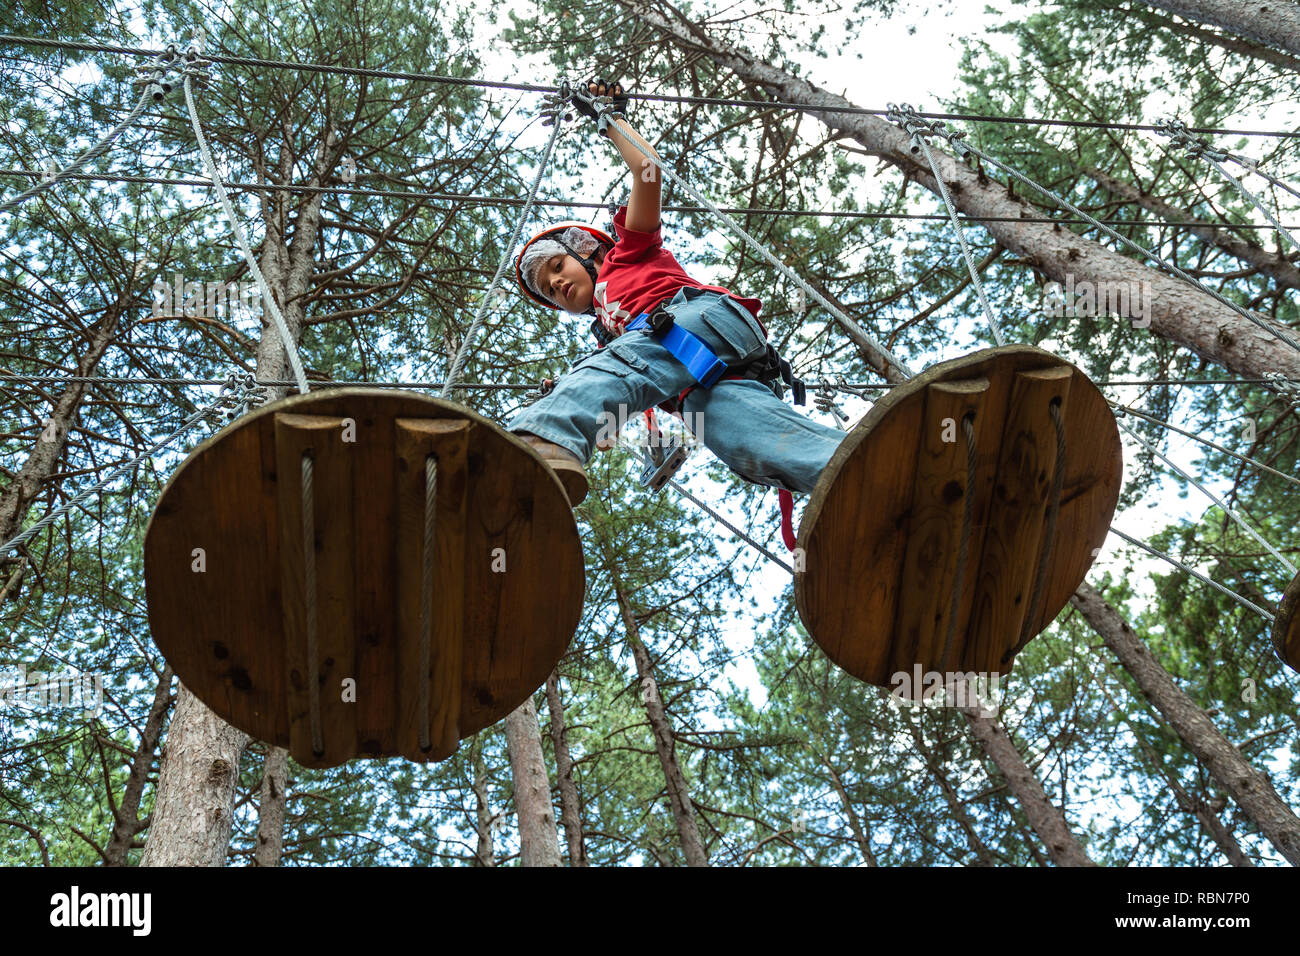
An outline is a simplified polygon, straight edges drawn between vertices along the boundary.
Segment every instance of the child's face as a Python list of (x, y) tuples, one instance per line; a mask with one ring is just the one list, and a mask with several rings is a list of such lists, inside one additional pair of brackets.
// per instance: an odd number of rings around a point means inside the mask
[(546, 263), (538, 277), (538, 283), (545, 295), (567, 312), (578, 314), (585, 312), (592, 304), (594, 291), (593, 282), (582, 264), (572, 256), (565, 254), (557, 254)]

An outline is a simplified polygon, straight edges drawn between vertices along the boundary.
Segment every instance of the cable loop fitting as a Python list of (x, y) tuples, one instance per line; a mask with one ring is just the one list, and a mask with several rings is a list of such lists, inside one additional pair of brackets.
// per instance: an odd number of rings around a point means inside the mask
[(545, 117), (542, 126), (552, 126), (561, 118), (566, 121), (572, 121), (572, 113), (566, 111), (565, 109), (572, 95), (572, 88), (570, 82), (567, 78), (562, 78), (557, 91), (543, 96), (542, 105), (538, 114)]
[(1264, 378), (1267, 386), (1288, 401), (1292, 407), (1300, 408), (1300, 382), (1289, 379), (1280, 373), (1275, 371), (1264, 373)]
[(1182, 121), (1173, 118), (1157, 123), (1157, 133), (1172, 138), (1174, 146), (1185, 149), (1192, 158), (1206, 158), (1217, 161), (1225, 161), (1230, 158), (1229, 154), (1212, 146), (1207, 138), (1193, 136)]
[(252, 373), (232, 373), (228, 374), (220, 390), (218, 399), (220, 404), (216, 418), (217, 424), (234, 420), (252, 409), (260, 407), (269, 401), (269, 388), (258, 383)]

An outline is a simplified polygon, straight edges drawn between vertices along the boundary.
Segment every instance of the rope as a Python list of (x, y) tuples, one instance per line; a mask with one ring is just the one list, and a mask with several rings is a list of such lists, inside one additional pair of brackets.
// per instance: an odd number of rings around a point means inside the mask
[(1259, 163), (1225, 151), (1221, 151), (1228, 160), (1238, 164), (1262, 177), (1272, 185), (1281, 189), (1300, 199), (1300, 191), (1260, 167)]
[(1191, 158), (1205, 160), (1234, 185), (1240, 193), (1260, 211), (1279, 233), (1283, 235), (1295, 248), (1300, 248), (1300, 244), (1290, 232), (1277, 221), (1259, 198), (1254, 195), (1240, 180), (1221, 165), (1220, 160), (1230, 160), (1261, 175), (1269, 182), (1300, 198), (1299, 192), (1265, 171), (1260, 170), (1257, 163), (1213, 147), (1207, 139), (1194, 137), (1182, 121), (1170, 120), (1160, 125), (1158, 133), (1171, 138), (1174, 146), (1184, 148)]
[[(342, 75), (527, 92), (558, 93), (557, 87), (515, 82), (497, 81), (424, 73), (382, 70), (304, 62), (207, 53), (204, 58), (216, 63), (337, 75)], [(1059, 119), (1005, 115), (957, 113), (920, 113), (925, 118), (989, 123), (1034, 125), (1068, 128), (1158, 131), (1159, 125)], [(809, 104), (778, 101), (668, 94), (628, 93), (630, 99), (682, 104), (724, 106), (765, 110), (806, 110)], [(83, 52), (96, 52), (138, 56), (155, 56), (168, 51), (113, 45), (57, 40), (0, 33), (0, 43)], [(1300, 132), (1275, 130), (1196, 128), (1191, 131), (1205, 134), (1267, 137), (1286, 139), (1300, 137)], [(854, 115), (886, 116), (888, 110), (837, 105), (832, 112)]]
[(1033, 627), (1040, 609), (1047, 574), (1048, 564), (1054, 544), (1060, 503), (1062, 495), (1067, 451), (1065, 429), (1060, 410), (1060, 401), (1054, 399), (1049, 405), (1049, 412), (1054, 425), (1057, 439), (1056, 460), (1043, 540), (1029, 609), (1022, 625), (1021, 633), (1016, 645), (1003, 655), (1002, 663), (1006, 663), (1019, 653), (1035, 634)]
[(1184, 479), (1196, 487), (1214, 502), (1239, 526), (1271, 554), (1294, 576), (1297, 572), (1297, 568), (1283, 556), (1221, 499), (1198, 481), (1183, 470), (1157, 449), (1152, 446), (1123, 422), (1118, 420), (1118, 425), (1143, 447), (1156, 456)]
[(153, 97), (154, 86), (148, 85), (139, 100), (127, 116), (94, 145), (79, 156), (71, 163), (48, 179), (40, 182), (21, 193), (0, 203), (0, 213), (7, 212), (29, 199), (51, 188), (63, 180), (73, 177), (85, 165), (105, 153), (120, 134), (137, 120)]
[(211, 185), (216, 191), (225, 215), (228, 220), (237, 243), (257, 284), (267, 311), (271, 316), (294, 375), (299, 393), (306, 394), (309, 390), (305, 372), (299, 357), (295, 340), (289, 331), (286, 323), (258, 265), (227, 194), (214, 160), (204, 136), (192, 95), (191, 73), (187, 70), (184, 77), (184, 95), (191, 123)]
[(1109, 530), (1131, 544), (1141, 548), (1151, 554), (1164, 560), (1175, 567), (1196, 578), (1203, 583), (1216, 589), (1245, 607), (1257, 613), (1271, 624), (1275, 619), (1274, 615), (1169, 555), (1156, 549), (1145, 543), (1126, 534), (1111, 526)]
[(1300, 344), (1282, 329), (1264, 320), (1252, 312), (1234, 303), (1216, 291), (1204, 285), (1177, 266), (1164, 259), (1156, 253), (1127, 238), (1084, 212), (1068, 200), (1035, 182), (1014, 169), (1000, 162), (981, 150), (958, 139), (959, 134), (940, 132), (959, 153), (973, 155), (1003, 171), (1018, 181), (1059, 204), (1077, 216), (1081, 217), (1113, 239), (1144, 256), (1195, 287), (1265, 331), (1281, 340), (1299, 352)]
[(751, 245), (755, 251), (779, 272), (848, 326), (856, 328), (871, 348), (909, 378), (913, 375), (908, 366), (892, 354), (887, 347), (868, 332), (769, 251), (765, 245), (751, 235), (738, 223), (654, 156), (635, 139), (622, 136), (672, 181), (682, 188), (693, 199), (702, 205), (730, 230)]
[[(432, 200), (486, 205), (523, 206), (528, 200), (514, 197), (498, 197), (470, 194), (408, 190), (383, 190), (358, 187), (260, 183), (227, 180), (224, 184), (230, 191), (307, 193)], [(718, 207), (728, 214), (745, 216), (838, 218), (874, 221), (910, 220), (948, 222), (947, 214), (873, 212), (850, 210), (807, 209), (796, 207), (724, 207)], [(1155, 219), (1100, 219), (1102, 223), (1113, 226), (1208, 228), (1235, 231), (1255, 231), (1271, 228), (1263, 225)], [(213, 184), (207, 179), (154, 177), (141, 175), (76, 173), (68, 175), (69, 179), (177, 186), (209, 187)], [(967, 223), (1006, 222), (1063, 225), (1090, 225), (1089, 220), (1054, 217), (978, 216), (959, 214), (960, 222)], [(586, 208), (608, 212), (608, 205), (600, 202), (557, 199), (536, 199), (532, 205), (565, 208)], [(43, 177), (45, 172), (23, 168), (0, 168), (0, 175)], [(701, 213), (710, 211), (703, 206), (667, 205), (660, 208), (662, 212)], [(1286, 227), (1300, 230), (1300, 224)]]
[(1296, 485), (1300, 487), (1300, 480), (1248, 456), (1242, 455), (1199, 435), (1182, 429), (1169, 422), (1150, 415), (1139, 410), (1108, 400), (1108, 402), (1122, 414), (1132, 414), (1212, 448)]
[(1222, 175), (1232, 182), (1241, 193), (1264, 215), (1277, 231), (1281, 234), (1295, 247), (1300, 249), (1300, 242), (1272, 215), (1259, 198), (1254, 195), (1241, 181), (1214, 159), (1208, 155), (1204, 157)]
[(966, 442), (967, 464), (967, 481), (964, 494), (963, 514), (948, 622), (939, 669), (940, 673), (947, 673), (950, 653), (958, 616), (968, 554), (976, 479), (977, 453), (972, 413), (962, 418), (962, 426)]
[(430, 669), (432, 630), (432, 600), (434, 569), (434, 541), (436, 510), (437, 463), (435, 455), (426, 456), (425, 480), (424, 529), (422, 560), (421, 634), (419, 652), (419, 746), (422, 751), (428, 751), (432, 748), (429, 710), (430, 698)]
[(483, 323), (493, 294), (511, 259), (525, 221), (530, 212), (550, 162), (553, 150), (561, 128), (558, 115), (552, 125), (552, 131), (537, 169), (528, 197), (506, 245), (494, 276), (479, 304), (471, 326), (459, 345), (440, 397), (451, 398), (453, 384), (462, 371), (468, 355), (468, 347)]
[(315, 553), (313, 461), (310, 454), (304, 453), (301, 460), (302, 498), (302, 536), (305, 588), (306, 634), (309, 678), (308, 685), (310, 729), (313, 753), (318, 757), (324, 755), (324, 747), (320, 703), (319, 653), (317, 629), (317, 582)]
[(168, 445), (197, 422), (216, 410), (227, 407), (231, 397), (223, 394), (210, 404), (192, 414), (177, 429), (142, 453), (115, 469), (100, 482), (80, 493), (65, 505), (52, 511), (25, 530), (0, 546), (0, 555), (6, 554), (26, 543), (42, 530), (123, 475), (130, 471)]
[(952, 228), (955, 233), (974, 288), (987, 318), (996, 343), (999, 347), (1005, 345), (996, 317), (986, 296), (985, 290), (943, 177), (940, 172), (925, 135), (905, 120), (895, 120), (912, 135), (912, 140), (923, 152), (931, 168), (949, 217)]

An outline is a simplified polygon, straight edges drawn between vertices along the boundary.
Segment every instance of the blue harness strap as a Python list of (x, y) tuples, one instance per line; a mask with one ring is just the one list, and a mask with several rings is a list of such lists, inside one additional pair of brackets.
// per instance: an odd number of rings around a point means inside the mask
[(684, 328), (670, 321), (666, 331), (655, 334), (649, 320), (650, 313), (643, 313), (624, 327), (628, 331), (645, 328), (679, 361), (685, 366), (701, 387), (709, 388), (717, 382), (727, 370), (727, 366), (700, 338)]

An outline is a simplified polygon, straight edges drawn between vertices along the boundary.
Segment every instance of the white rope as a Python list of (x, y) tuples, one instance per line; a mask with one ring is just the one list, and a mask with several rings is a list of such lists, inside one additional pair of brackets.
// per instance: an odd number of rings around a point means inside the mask
[(669, 479), (668, 484), (707, 513), (733, 533), (744, 540), (752, 547), (788, 572), (793, 574), (793, 568), (751, 537), (705, 503), (693, 495), (673, 479)]
[(914, 133), (913, 138), (923, 151), (931, 168), (950, 219), (952, 228), (956, 235), (973, 284), (986, 315), (996, 343), (1000, 347), (1005, 343), (994, 313), (988, 300), (974, 260), (946, 185), (925, 137)]
[(1015, 179), (1085, 220), (1108, 236), (1152, 261), (1190, 284), (1269, 334), (1281, 340), (1299, 352), (1300, 343), (1280, 327), (1265, 320), (1253, 312), (1242, 307), (1202, 283), (1177, 266), (1157, 254), (1130, 239), (1086, 213), (1069, 201), (977, 148), (963, 141), (956, 141), (956, 134), (942, 134), (958, 151), (971, 154), (1003, 171)]
[(308, 670), (309, 723), (313, 754), (318, 757), (324, 755), (323, 726), (321, 711), (319, 661), (316, 558), (314, 508), (314, 464), (310, 454), (304, 453), (301, 459), (302, 515), (302, 538), (304, 573), (305, 618)]
[(1164, 560), (1174, 566), (1198, 579), (1203, 583), (1216, 589), (1245, 607), (1256, 612), (1270, 623), (1275, 619), (1274, 615), (1169, 555), (1156, 549), (1140, 540), (1133, 538), (1111, 526), (1109, 530), (1133, 545), (1141, 548), (1151, 554)]
[(1131, 414), (1184, 436), (1253, 466), (1300, 487), (1300, 480), (1253, 458), (1233, 451), (1201, 435), (1183, 429), (1169, 422), (1141, 411), (1108, 399), (1108, 403), (1121, 414)]
[(141, 115), (153, 96), (154, 88), (151, 84), (146, 89), (135, 106), (126, 117), (97, 143), (78, 157), (68, 166), (54, 174), (50, 179), (40, 182), (21, 193), (0, 203), (0, 213), (4, 213), (31, 198), (49, 189), (74, 174), (88, 163), (103, 154), (121, 133)]
[(437, 458), (433, 455), (427, 455), (425, 463), (425, 489), (421, 592), (421, 629), (419, 649), (418, 741), (421, 751), (429, 751), (432, 745), (429, 710), (430, 704), (430, 671), (433, 616), (434, 557), (436, 514)]
[(191, 76), (188, 70), (184, 77), (184, 94), (189, 116), (207, 174), (215, 189), (226, 217), (230, 224), (237, 243), (259, 288), (266, 310), (270, 313), (288, 359), (300, 393), (305, 394), (309, 391), (306, 377), (295, 342), (253, 254), (228, 196), (212, 155), (205, 140), (192, 95)]
[(492, 280), (479, 303), (474, 320), (458, 348), (440, 395), (444, 398), (451, 398), (454, 383), (461, 373), (468, 356), (468, 347), (483, 323), (495, 290), (507, 268), (524, 224), (534, 205), (541, 183), (548, 168), (553, 149), (560, 131), (561, 124), (557, 115), (541, 161), (538, 166), (527, 200), (516, 222)]
[(1280, 234), (1284, 236), (1293, 246), (1300, 250), (1300, 242), (1273, 216), (1260, 199), (1255, 196), (1245, 185), (1211, 156), (1207, 155), (1203, 157), (1222, 175), (1233, 183), (1241, 194), (1250, 200)]

